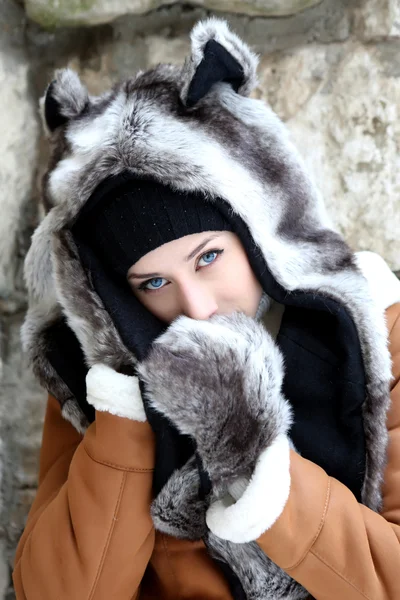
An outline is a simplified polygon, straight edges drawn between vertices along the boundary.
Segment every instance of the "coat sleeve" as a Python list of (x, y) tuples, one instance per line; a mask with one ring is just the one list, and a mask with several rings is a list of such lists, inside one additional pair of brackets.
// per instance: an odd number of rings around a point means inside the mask
[(57, 401), (49, 396), (43, 433), (38, 492), (27, 519), (27, 525), (17, 548), (13, 577), (17, 600), (69, 600), (73, 598), (96, 600), (115, 598), (120, 600), (137, 598), (140, 583), (154, 547), (154, 531), (150, 513), (151, 493), (154, 462), (154, 443), (153, 432), (147, 422), (139, 422), (97, 411), (95, 420), (82, 438), (63, 417)]
[(316, 600), (398, 600), (400, 596), (400, 340), (400, 303), (387, 309), (387, 322), (390, 335), (390, 346), (393, 362), (393, 384), (391, 396), (392, 403), (388, 419), (389, 439), (388, 457), (383, 490), (383, 509), (380, 515), (360, 504), (347, 487), (329, 476), (317, 465), (291, 451), (291, 488), (289, 498), (281, 515), (271, 528), (257, 539), (257, 543), (269, 557), (309, 591)]

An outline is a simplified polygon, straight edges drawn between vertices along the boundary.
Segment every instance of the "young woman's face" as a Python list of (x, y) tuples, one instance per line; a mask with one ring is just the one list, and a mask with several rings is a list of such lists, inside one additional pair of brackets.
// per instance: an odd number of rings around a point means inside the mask
[(182, 314), (197, 320), (206, 320), (214, 314), (229, 314), (235, 311), (240, 311), (250, 316), (255, 317), (261, 298), (262, 289), (251, 268), (245, 251), (237, 235), (228, 231), (209, 231), (186, 236), (163, 245), (141, 257), (128, 271), (128, 279), (135, 294), (145, 307), (164, 322), (170, 323), (178, 316)]

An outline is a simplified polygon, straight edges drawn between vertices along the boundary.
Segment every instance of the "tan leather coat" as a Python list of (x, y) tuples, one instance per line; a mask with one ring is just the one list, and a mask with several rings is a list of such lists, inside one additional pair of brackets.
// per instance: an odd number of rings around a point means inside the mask
[[(99, 412), (83, 438), (61, 416), (57, 401), (49, 396), (40, 462), (39, 488), (17, 550), (13, 579), (18, 600), (107, 600), (152, 599), (223, 600), (231, 598), (228, 586), (217, 566), (209, 557), (202, 542), (183, 541), (155, 532), (149, 512), (154, 461), (154, 437), (149, 425)], [(270, 558), (304, 586), (316, 600), (400, 600), (400, 303), (386, 310), (393, 365), (392, 405), (388, 421), (390, 444), (383, 491), (384, 503), (381, 516), (361, 505), (344, 485), (328, 476), (320, 467), (292, 452), (291, 457), (291, 492), (283, 513), (273, 526), (256, 541)]]

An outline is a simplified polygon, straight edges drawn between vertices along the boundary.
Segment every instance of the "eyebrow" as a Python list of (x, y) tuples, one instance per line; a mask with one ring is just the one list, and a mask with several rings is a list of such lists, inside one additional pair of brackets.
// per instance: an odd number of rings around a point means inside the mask
[[(189, 255), (185, 257), (185, 262), (188, 262), (212, 240), (220, 236), (219, 233), (209, 237), (198, 245)], [(128, 275), (128, 279), (140, 279), (160, 277), (158, 273), (146, 273), (138, 274), (132, 273)]]

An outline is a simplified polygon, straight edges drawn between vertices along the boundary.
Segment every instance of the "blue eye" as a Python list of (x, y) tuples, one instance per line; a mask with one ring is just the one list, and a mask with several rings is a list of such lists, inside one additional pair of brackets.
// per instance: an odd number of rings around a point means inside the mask
[[(142, 289), (146, 289), (150, 290), (155, 289), (159, 289), (163, 287), (162, 282), (167, 280), (163, 278), (155, 278), (143, 283), (140, 287)], [(149, 286), (153, 286), (154, 287), (149, 287)]]
[(203, 266), (205, 265), (200, 265), (200, 261), (204, 260), (206, 264), (206, 265), (210, 264), (215, 261), (218, 255), (222, 253), (222, 250), (212, 250), (202, 255), (198, 263), (198, 265)]

